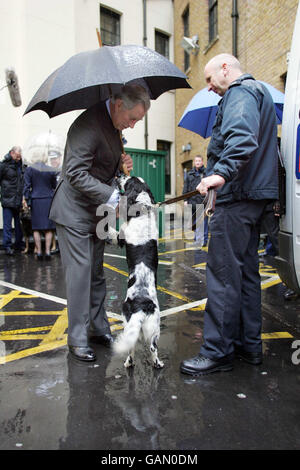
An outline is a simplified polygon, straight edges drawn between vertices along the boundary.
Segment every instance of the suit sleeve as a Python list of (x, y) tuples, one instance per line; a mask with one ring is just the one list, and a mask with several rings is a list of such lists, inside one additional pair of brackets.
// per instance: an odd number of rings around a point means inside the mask
[(94, 125), (93, 127), (88, 119), (73, 124), (69, 130), (66, 148), (67, 157), (66, 162), (65, 176), (71, 185), (87, 197), (94, 203), (100, 204), (106, 202), (113, 192), (113, 188), (103, 183), (90, 174), (96, 150), (99, 143), (99, 136)]

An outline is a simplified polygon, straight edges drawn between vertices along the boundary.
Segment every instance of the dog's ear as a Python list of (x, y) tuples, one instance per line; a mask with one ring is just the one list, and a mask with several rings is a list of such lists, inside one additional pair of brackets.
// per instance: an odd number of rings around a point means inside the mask
[(126, 175), (122, 173), (117, 179), (117, 184), (120, 191), (123, 192), (125, 191), (125, 186), (129, 179), (130, 181), (131, 177)]

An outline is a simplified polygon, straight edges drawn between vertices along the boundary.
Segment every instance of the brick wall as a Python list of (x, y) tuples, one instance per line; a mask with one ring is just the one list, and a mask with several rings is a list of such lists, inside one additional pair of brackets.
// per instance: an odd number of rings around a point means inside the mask
[[(253, 74), (255, 78), (268, 82), (280, 90), (284, 92), (284, 76), (287, 71), (287, 54), (290, 49), (295, 17), (299, 0), (238, 0), (238, 11), (237, 54), (244, 71)], [(232, 53), (232, 0), (218, 0), (218, 35), (216, 40), (208, 45), (208, 0), (174, 0), (174, 56), (176, 65), (184, 71), (184, 52), (180, 44), (183, 36), (183, 25), (182, 16), (186, 8), (189, 7), (189, 38), (198, 34), (200, 49), (198, 55), (190, 55), (190, 67), (187, 73), (192, 90), (176, 90), (176, 124), (178, 123), (186, 106), (195, 93), (206, 86), (203, 76), (203, 70), (206, 63), (217, 54), (224, 52)], [(206, 150), (209, 140), (189, 131), (176, 127), (176, 194), (181, 194), (183, 183), (183, 163), (193, 159), (200, 152), (206, 161)], [(182, 152), (182, 146), (191, 143), (192, 147), (191, 152)]]

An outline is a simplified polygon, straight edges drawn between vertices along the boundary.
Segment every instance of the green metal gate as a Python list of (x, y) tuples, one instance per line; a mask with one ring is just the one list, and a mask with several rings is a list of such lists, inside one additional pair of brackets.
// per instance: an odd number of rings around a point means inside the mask
[[(131, 156), (133, 160), (133, 169), (131, 173), (132, 176), (138, 176), (144, 179), (149, 186), (157, 203), (165, 200), (165, 160), (166, 152), (162, 151), (155, 151), (138, 149), (126, 148), (125, 152)], [(163, 233), (163, 226), (164, 222), (163, 211), (159, 211), (159, 236), (161, 237)]]

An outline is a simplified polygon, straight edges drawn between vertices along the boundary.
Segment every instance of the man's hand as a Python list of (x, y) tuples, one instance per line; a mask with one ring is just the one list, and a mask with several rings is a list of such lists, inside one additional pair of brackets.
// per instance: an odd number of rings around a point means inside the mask
[(200, 192), (201, 195), (205, 195), (207, 194), (209, 189), (216, 189), (220, 188), (225, 184), (225, 180), (222, 176), (218, 175), (210, 175), (210, 176), (203, 178), (200, 183), (196, 188), (196, 190)]
[(133, 168), (133, 161), (130, 155), (128, 154), (123, 153), (122, 155), (121, 153), (121, 158), (122, 164), (125, 164), (127, 168), (128, 172), (130, 172)]

